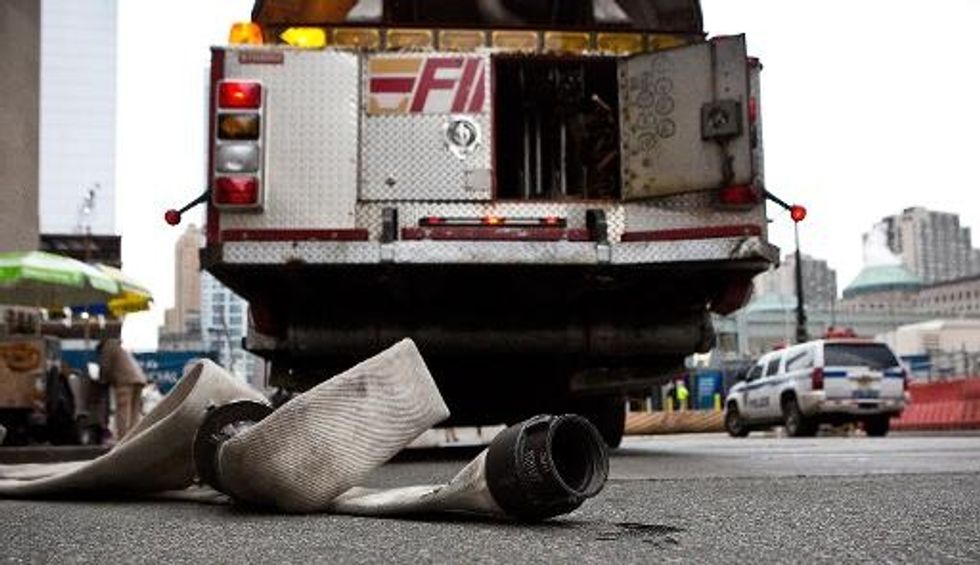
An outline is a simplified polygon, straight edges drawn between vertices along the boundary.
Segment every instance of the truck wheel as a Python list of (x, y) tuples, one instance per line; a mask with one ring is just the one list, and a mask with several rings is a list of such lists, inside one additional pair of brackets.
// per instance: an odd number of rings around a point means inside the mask
[(740, 438), (748, 436), (750, 432), (750, 430), (746, 423), (742, 418), (738, 410), (736, 405), (732, 404), (727, 408), (725, 416), (725, 427), (730, 436)]
[(806, 417), (802, 412), (795, 397), (789, 396), (782, 402), (784, 420), (784, 424), (787, 434), (791, 437), (811, 437), (817, 434), (817, 423)]
[(615, 448), (620, 446), (625, 431), (626, 404), (624, 398), (616, 396), (593, 398), (576, 405), (572, 411), (581, 415), (590, 421), (597, 429), (609, 448)]
[(887, 435), (890, 429), (890, 418), (887, 414), (866, 419), (863, 423), (863, 427), (868, 437), (883, 437)]

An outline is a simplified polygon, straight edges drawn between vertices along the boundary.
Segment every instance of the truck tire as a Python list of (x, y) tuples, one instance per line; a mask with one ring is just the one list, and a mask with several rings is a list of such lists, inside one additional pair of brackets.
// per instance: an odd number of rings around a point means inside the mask
[(725, 428), (731, 437), (741, 438), (748, 437), (750, 430), (746, 423), (742, 418), (735, 403), (728, 406), (725, 415)]
[(625, 399), (618, 395), (593, 398), (576, 403), (572, 411), (578, 413), (590, 421), (597, 429), (609, 448), (618, 448), (622, 441), (625, 428), (626, 406)]
[(890, 429), (890, 416), (886, 415), (882, 415), (869, 418), (863, 421), (863, 427), (867, 436), (872, 437), (883, 437), (887, 435)]
[(789, 396), (783, 399), (782, 405), (784, 420), (784, 425), (787, 435), (791, 437), (812, 437), (816, 435), (818, 426), (817, 423), (803, 414), (795, 397)]

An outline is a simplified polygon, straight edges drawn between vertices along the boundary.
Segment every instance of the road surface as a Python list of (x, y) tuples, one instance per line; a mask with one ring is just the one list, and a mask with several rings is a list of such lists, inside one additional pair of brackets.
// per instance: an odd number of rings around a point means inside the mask
[[(433, 519), (375, 519), (325, 515), (289, 516), (248, 512), (230, 506), (172, 502), (108, 502), (0, 501), (0, 549), (9, 562), (386, 562), (645, 563), (663, 561), (710, 563), (755, 562), (980, 562), (980, 435), (894, 435), (881, 439), (857, 437), (781, 438), (756, 434), (743, 440), (710, 434), (628, 438), (611, 459), (611, 480), (601, 494), (567, 517), (535, 526), (473, 520)], [(445, 481), (476, 452), (469, 450), (419, 451), (383, 467), (370, 481), (377, 486)]]

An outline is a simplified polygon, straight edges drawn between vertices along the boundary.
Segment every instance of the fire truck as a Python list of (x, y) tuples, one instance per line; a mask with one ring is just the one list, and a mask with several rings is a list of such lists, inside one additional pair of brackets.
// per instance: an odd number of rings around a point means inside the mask
[[(710, 313), (730, 313), (748, 300), (752, 277), (778, 260), (778, 249), (767, 242), (758, 60), (747, 56), (744, 36), (706, 36), (698, 0), (392, 0), (319, 2), (258, 0), (250, 22), (233, 27), (229, 45), (212, 48), (208, 189), (196, 202), (207, 203), (203, 267), (250, 302), (250, 327), (244, 347), (269, 361), (271, 385), (300, 391), (408, 336), (418, 344), (459, 425), (511, 421), (542, 411), (574, 411), (591, 418), (612, 446), (622, 439), (625, 395), (667, 380), (691, 353), (710, 350), (714, 339)], [(170, 210), (166, 220), (176, 224), (182, 211)]]

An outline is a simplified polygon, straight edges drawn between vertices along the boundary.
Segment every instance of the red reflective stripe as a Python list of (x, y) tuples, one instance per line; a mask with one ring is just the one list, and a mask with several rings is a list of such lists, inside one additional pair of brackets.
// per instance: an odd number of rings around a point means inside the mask
[(452, 105), (452, 112), (463, 112), (466, 107), (466, 103), (470, 96), (474, 78), (481, 62), (480, 59), (472, 58), (468, 58), (466, 62), (461, 80)]
[(486, 70), (485, 68), (481, 68), (479, 76), (472, 99), (469, 106), (469, 111), (472, 113), (478, 113), (483, 111), (485, 95), (485, 80)]
[[(217, 83), (224, 78), (224, 68), (225, 52), (217, 48), (212, 48), (212, 55), (210, 75), (209, 133), (208, 140), (209, 145), (208, 152), (208, 187), (214, 186), (214, 162), (216, 126)], [(206, 240), (208, 244), (217, 244), (221, 243), (220, 220), (220, 213), (209, 198), (206, 204)]]
[(416, 80), (412, 77), (393, 77), (389, 78), (371, 78), (370, 83), (370, 92), (373, 94), (399, 93), (410, 93), (414, 86)]
[(744, 225), (714, 226), (710, 227), (686, 228), (663, 230), (624, 232), (621, 238), (621, 242), (666, 241), (720, 238), (746, 236), (762, 236), (762, 226), (751, 224)]
[(458, 78), (446, 79), (436, 79), (437, 70), (444, 68), (459, 68), (463, 63), (463, 58), (430, 58), (426, 62), (421, 74), (416, 92), (411, 108), (410, 112), (422, 112), (428, 99), (430, 91), (435, 90), (451, 90), (456, 86)]
[(224, 241), (367, 241), (369, 237), (368, 229), (350, 229), (306, 230), (255, 230), (237, 229), (225, 230), (220, 233)]
[(538, 228), (496, 227), (461, 227), (441, 226), (439, 227), (410, 227), (402, 228), (401, 235), (402, 240), (439, 240), (474, 241), (590, 241), (588, 230), (582, 229), (568, 229), (544, 227)]

